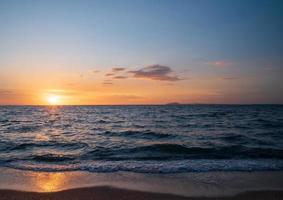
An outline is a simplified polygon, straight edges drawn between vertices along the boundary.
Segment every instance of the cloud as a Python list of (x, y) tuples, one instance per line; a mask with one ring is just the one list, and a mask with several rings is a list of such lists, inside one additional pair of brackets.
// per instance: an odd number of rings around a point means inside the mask
[(67, 86), (72, 86), (77, 85), (75, 83), (71, 82), (70, 83), (66, 83)]
[(33, 92), (28, 90), (26, 91), (15, 89), (0, 89), (0, 104), (5, 105), (11, 105), (22, 104), (26, 104), (30, 103), (25, 100), (30, 99), (31, 99), (33, 95)]
[(231, 76), (229, 77), (222, 77), (221, 80), (236, 80), (240, 78), (238, 77)]
[(126, 95), (120, 94), (116, 94), (118, 95), (107, 95), (101, 96), (101, 97), (109, 99), (113, 99), (118, 100), (118, 99), (121, 100), (138, 99), (142, 99), (145, 97), (134, 95), (130, 95), (124, 94)]
[(45, 93), (48, 94), (60, 95), (65, 96), (72, 96), (79, 95), (81, 92), (74, 90), (57, 90), (53, 89), (55, 90), (46, 90)]
[(216, 67), (222, 68), (227, 67), (232, 65), (232, 62), (223, 60), (216, 60), (218, 61), (214, 61), (208, 62), (208, 64), (213, 66)]
[(111, 82), (104, 82), (101, 84), (108, 85), (113, 85), (113, 83)]
[(148, 66), (138, 70), (133, 71), (129, 71), (127, 72), (133, 74), (133, 77), (137, 78), (141, 78), (153, 80), (166, 81), (178, 81), (183, 80), (176, 75), (172, 75), (173, 72), (171, 68), (170, 67), (156, 64), (157, 65), (154, 65)]
[(120, 67), (116, 67), (112, 68), (111, 72), (104, 75), (109, 77), (112, 76), (113, 76), (120, 72), (124, 71), (126, 68)]
[(114, 84), (111, 79), (106, 79), (104, 80), (103, 80), (102, 84), (105, 85), (113, 85)]
[(118, 72), (123, 71), (126, 69), (122, 67), (114, 67), (116, 68), (112, 68), (113, 73), (114, 72)]
[(1, 97), (6, 96), (12, 96), (17, 95), (17, 93), (13, 91), (9, 90), (6, 90), (0, 89), (0, 97), (3, 96)]
[(20, 96), (18, 97), (23, 96), (24, 96), (28, 94), (27, 92), (20, 90), (12, 90), (0, 89), (0, 98), (1, 96), (4, 97), (2, 96), (9, 97), (15, 97)]
[(263, 68), (265, 69), (263, 70), (268, 71), (272, 71), (274, 69), (270, 66), (267, 66)]
[(101, 72), (98, 70), (94, 70), (91, 72), (95, 74)]
[(112, 78), (116, 79), (125, 79), (129, 77), (126, 76), (116, 76)]
[(114, 76), (116, 74), (112, 73), (109, 73), (105, 74), (105, 76)]
[(12, 95), (15, 93), (13, 91), (0, 89), (0, 96), (7, 96)]

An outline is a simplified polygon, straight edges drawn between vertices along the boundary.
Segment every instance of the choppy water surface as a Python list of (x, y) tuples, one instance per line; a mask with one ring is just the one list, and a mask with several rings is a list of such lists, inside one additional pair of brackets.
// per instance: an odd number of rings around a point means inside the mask
[(97, 172), (130, 171), (144, 173), (170, 173), (202, 171), (246, 171), (269, 170), (283, 170), (283, 106), (268, 105), (256, 106), (194, 105), (181, 105), (179, 106), (75, 106), (51, 107), (0, 107), (0, 165), (10, 167), (22, 169), (47, 171), (82, 170)]

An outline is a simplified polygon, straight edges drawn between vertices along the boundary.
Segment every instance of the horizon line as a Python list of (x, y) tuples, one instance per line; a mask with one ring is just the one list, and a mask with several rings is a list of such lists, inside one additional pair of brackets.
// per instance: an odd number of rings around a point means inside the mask
[(0, 104), (0, 107), (11, 106), (28, 106), (33, 107), (31, 106), (46, 107), (54, 107), (81, 106), (174, 106), (193, 105), (283, 105), (283, 103), (181, 103), (173, 104), (169, 103), (166, 103), (162, 104), (71, 104), (67, 105), (67, 104), (56, 105), (40, 104)]

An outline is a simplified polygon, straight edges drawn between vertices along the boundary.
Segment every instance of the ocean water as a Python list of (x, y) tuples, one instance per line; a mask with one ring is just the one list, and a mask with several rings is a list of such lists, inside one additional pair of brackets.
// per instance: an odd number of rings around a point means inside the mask
[(169, 173), (192, 172), (221, 171), (248, 171), (283, 170), (283, 106), (277, 105), (166, 105), (162, 106), (58, 106), (54, 107), (44, 106), (40, 107), (24, 106), (0, 106), (0, 166), (27, 170), (44, 171), (58, 171), (81, 170), (93, 172), (104, 172), (127, 171), (143, 173)]

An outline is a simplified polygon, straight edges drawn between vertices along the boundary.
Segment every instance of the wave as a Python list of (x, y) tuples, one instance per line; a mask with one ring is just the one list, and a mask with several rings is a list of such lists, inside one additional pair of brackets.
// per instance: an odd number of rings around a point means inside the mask
[(119, 170), (144, 172), (158, 172), (159, 170), (163, 173), (171, 172), (217, 170), (263, 170), (268, 169), (275, 170), (280, 169), (283, 159), (283, 106), (219, 106), (199, 105), (193, 106), (189, 105), (176, 107), (166, 106), (92, 106), (85, 107), (77, 106), (59, 107), (55, 109), (47, 107), (0, 107), (0, 166), (7, 165), (13, 167), (37, 169), (56, 170), (64, 169), (73, 170), (102, 171), (112, 171)]
[(283, 128), (283, 124), (282, 121), (275, 120), (263, 119), (258, 119), (255, 121), (265, 128)]
[(50, 172), (69, 171), (85, 171), (97, 173), (114, 172), (122, 171), (126, 172), (147, 173), (155, 173), (166, 174), (175, 173), (198, 172), (227, 171), (274, 171), (283, 170), (283, 161), (270, 159), (271, 160), (245, 160), (241, 159), (237, 160), (210, 160), (204, 159), (202, 160), (192, 160), (170, 161), (163, 162), (149, 161), (110, 161), (106, 162), (96, 161), (85, 162), (77, 164), (78, 163), (71, 163), (67, 165), (61, 164), (41, 164), (29, 162), (18, 162), (6, 163), (4, 166), (19, 169), (26, 170)]
[(21, 125), (17, 126), (13, 125), (15, 126), (9, 126), (5, 129), (9, 132), (16, 133), (23, 133), (32, 132), (39, 131), (42, 127), (38, 125)]
[(156, 144), (130, 148), (115, 148), (117, 149), (102, 147), (97, 147), (81, 156), (85, 159), (110, 160), (169, 160), (192, 159), (230, 159), (234, 158), (241, 159), (248, 159), (246, 158), (258, 159), (262, 158), (266, 159), (270, 158), (275, 159), (283, 159), (283, 150), (279, 149), (265, 148), (250, 148), (239, 145), (228, 146), (222, 147), (209, 148), (193, 147), (187, 147), (183, 145), (177, 144), (164, 143)]
[(79, 142), (78, 143), (72, 142), (55, 142), (53, 141), (43, 142), (25, 143), (17, 143), (0, 141), (1, 143), (0, 150), (10, 151), (27, 150), (32, 149), (30, 148), (43, 147), (41, 148), (48, 147), (55, 147), (59, 149), (60, 148), (67, 150), (72, 150), (84, 148), (88, 147), (88, 144)]
[[(89, 144), (80, 142), (77, 143), (73, 142), (66, 143), (47, 141), (48, 142), (28, 143), (14, 143), (1, 141), (0, 151), (5, 152), (14, 153), (13, 159), (24, 160), (28, 160), (33, 159), (39, 162), (43, 161), (50, 162), (62, 161), (75, 159), (80, 162), (85, 161), (97, 160), (114, 161), (125, 160), (123, 161), (132, 160), (165, 160), (175, 160), (192, 159), (196, 160), (205, 159), (277, 159), (283, 159), (283, 150), (276, 148), (268, 148), (250, 147), (242, 145), (219, 146), (207, 145), (207, 147), (193, 146), (187, 146), (182, 144), (172, 143), (152, 143), (148, 142), (147, 145), (139, 146), (125, 146), (121, 144), (120, 145), (100, 146), (89, 146)], [(38, 154), (36, 150), (32, 150), (34, 148), (44, 149), (45, 155)], [(49, 154), (49, 150), (61, 152), (59, 156)], [(74, 157), (70, 158), (67, 156), (71, 153), (75, 153)], [(0, 155), (0, 160), (7, 157), (5, 154)]]
[(148, 130), (144, 131), (128, 131), (118, 132), (106, 131), (100, 134), (103, 135), (112, 136), (127, 137), (138, 138), (142, 138), (146, 139), (147, 138), (151, 139), (156, 138), (156, 139), (167, 138), (174, 138), (178, 136), (173, 134), (159, 133)]
[(33, 160), (41, 162), (60, 162), (73, 160), (76, 158), (73, 156), (67, 156), (55, 154), (47, 154), (43, 155), (33, 156), (32, 159)]

